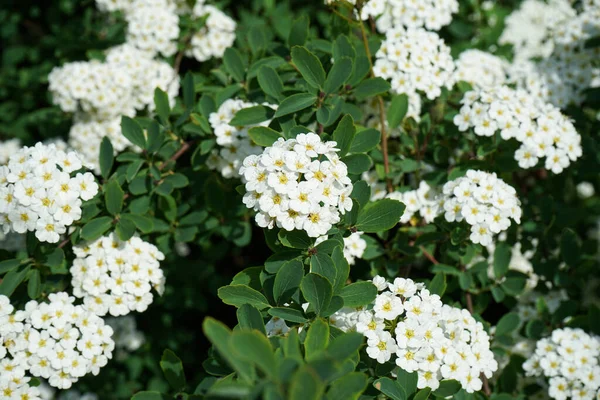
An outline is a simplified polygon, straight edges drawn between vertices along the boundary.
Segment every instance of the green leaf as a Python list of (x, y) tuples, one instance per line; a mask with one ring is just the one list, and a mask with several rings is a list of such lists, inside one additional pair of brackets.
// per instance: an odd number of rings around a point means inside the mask
[(12, 295), (14, 291), (21, 283), (25, 278), (30, 269), (30, 266), (24, 266), (20, 268), (12, 270), (5, 275), (0, 283), (0, 295), (4, 295), (8, 297)]
[(117, 181), (114, 179), (107, 183), (104, 187), (104, 194), (106, 207), (108, 212), (112, 215), (116, 215), (120, 213), (123, 207), (124, 193)]
[(308, 84), (316, 88), (322, 88), (326, 78), (325, 72), (321, 63), (317, 57), (304, 47), (298, 46), (293, 46), (291, 53), (292, 61)]
[(356, 56), (356, 52), (353, 46), (346, 35), (339, 35), (335, 40), (333, 44), (333, 57), (336, 62), (343, 57), (348, 57), (353, 60)]
[(274, 113), (272, 109), (268, 107), (261, 105), (251, 107), (242, 109), (238, 111), (228, 125), (235, 126), (241, 126), (254, 125), (268, 120), (272, 118)]
[(56, 267), (60, 266), (63, 262), (65, 258), (64, 256), (64, 252), (62, 248), (56, 248), (51, 251), (51, 252), (44, 255), (45, 257), (43, 261), (44, 265), (46, 265), (50, 267)]
[(310, 361), (310, 360), (314, 359), (326, 349), (329, 344), (330, 332), (329, 324), (322, 319), (318, 318), (312, 323), (308, 329), (305, 341), (304, 343), (305, 347), (306, 359)]
[(228, 47), (225, 51), (223, 58), (223, 60), (225, 67), (229, 73), (237, 82), (241, 82), (244, 80), (245, 70), (245, 66), (239, 51), (232, 47)]
[(357, 230), (370, 233), (389, 230), (397, 224), (404, 211), (405, 207), (401, 202), (390, 199), (383, 199), (372, 203), (370, 203), (359, 212), (358, 218), (356, 226)]
[(123, 116), (121, 120), (121, 126), (122, 134), (133, 144), (143, 149), (147, 148), (146, 147), (146, 140), (142, 129), (140, 125), (135, 121), (129, 117)]
[(335, 294), (339, 292), (345, 284), (348, 278), (350, 270), (350, 266), (343, 253), (343, 249), (340, 245), (333, 250), (331, 257), (333, 261), (335, 269), (335, 276), (332, 282), (333, 288), (333, 293)]
[(394, 96), (389, 107), (387, 115), (387, 119), (388, 125), (390, 129), (394, 129), (398, 127), (404, 118), (408, 110), (409, 103), (408, 102), (408, 98), (406, 94), (399, 94), (401, 95)]
[(415, 372), (410, 373), (400, 368), (397, 372), (397, 376), (396, 379), (405, 392), (406, 396), (408, 397), (415, 393), (417, 389), (418, 376), (419, 375)]
[(132, 214), (122, 214), (120, 219), (127, 219), (133, 222), (138, 230), (139, 230), (143, 233), (149, 233), (153, 231), (154, 225), (152, 219), (149, 218), (142, 215)]
[(256, 331), (239, 331), (232, 334), (231, 341), (231, 345), (235, 350), (237, 355), (248, 362), (254, 363), (268, 376), (274, 379), (277, 375), (278, 370), (273, 349), (269, 341), (266, 336)]
[(355, 136), (356, 130), (353, 119), (350, 115), (345, 115), (341, 120), (333, 133), (333, 140), (337, 142), (336, 148), (339, 148), (338, 155), (342, 157), (347, 154), (350, 148)]
[(160, 363), (160, 366), (162, 370), (164, 375), (172, 389), (179, 391), (183, 389), (185, 385), (186, 381), (181, 360), (180, 360), (175, 353), (170, 350), (166, 349), (163, 353)]
[(261, 126), (259, 127), (253, 127), (248, 131), (248, 135), (255, 144), (265, 147), (269, 147), (280, 138), (282, 137), (278, 132), (270, 128)]
[(295, 46), (299, 46), (304, 45), (308, 37), (309, 31), (309, 20), (308, 15), (301, 15), (298, 19), (294, 20), (289, 33), (288, 39), (288, 43), (289, 47)]
[(379, 379), (374, 382), (374, 387), (380, 391), (393, 400), (407, 400), (408, 398), (404, 390), (399, 383), (389, 378), (385, 377)]
[(308, 107), (313, 105), (317, 100), (317, 96), (307, 93), (299, 93), (288, 97), (283, 100), (276, 111), (274, 115), (275, 118), (282, 117), (296, 112), (304, 109)]
[(277, 304), (283, 304), (289, 300), (299, 287), (304, 275), (304, 266), (299, 260), (291, 260), (283, 265), (278, 271), (275, 277), (273, 289), (273, 296)]
[(265, 296), (261, 293), (245, 285), (228, 285), (218, 289), (218, 297), (226, 304), (240, 307), (244, 304), (249, 304), (261, 310), (270, 307), (269, 303)]
[(283, 246), (292, 248), (301, 249), (308, 249), (313, 243), (313, 239), (311, 239), (305, 231), (296, 230), (292, 231), (287, 231), (283, 229), (279, 231), (278, 237), (280, 241)]
[(281, 99), (284, 88), (282, 81), (277, 72), (272, 67), (268, 66), (262, 66), (259, 70), (257, 76), (259, 85), (264, 92), (268, 95), (273, 97), (276, 99)]
[(159, 88), (156, 88), (154, 92), (154, 101), (156, 108), (156, 113), (161, 121), (162, 124), (166, 126), (169, 124), (170, 107), (168, 95), (163, 91)]
[(325, 385), (320, 379), (315, 371), (307, 365), (303, 365), (293, 375), (290, 385), (288, 399), (291, 400), (321, 400), (325, 389)]
[(310, 271), (320, 275), (324, 277), (329, 281), (333, 288), (336, 283), (337, 285), (336, 272), (336, 268), (332, 259), (329, 255), (322, 253), (318, 253), (311, 256), (310, 261)]
[(337, 399), (344, 400), (357, 400), (367, 387), (368, 381), (367, 377), (364, 373), (358, 372), (352, 372), (342, 377), (337, 379), (331, 384), (329, 389), (327, 392), (327, 398), (333, 400)]
[(337, 92), (348, 80), (352, 72), (352, 61), (349, 57), (344, 57), (335, 61), (335, 62), (328, 74), (323, 88), (325, 93), (329, 94)]
[(581, 248), (577, 234), (572, 230), (567, 228), (563, 230), (560, 241), (561, 256), (563, 260), (569, 267), (575, 267), (580, 263)]
[(496, 247), (494, 254), (494, 274), (496, 278), (500, 278), (504, 276), (508, 272), (512, 253), (511, 247), (505, 242), (500, 242)]
[(353, 283), (342, 288), (339, 295), (343, 298), (345, 307), (351, 307), (353, 308), (363, 306), (371, 303), (377, 297), (377, 288), (370, 282), (359, 282)]
[(167, 395), (159, 392), (157, 391), (143, 391), (135, 394), (131, 399), (132, 400), (172, 400), (172, 396)]
[(129, 240), (135, 233), (136, 227), (134, 223), (130, 220), (126, 219), (120, 219), (116, 225), (115, 230), (120, 240), (125, 241)]
[(342, 334), (333, 339), (327, 348), (327, 354), (339, 362), (353, 357), (362, 345), (365, 337), (361, 334), (356, 332), (347, 332), (349, 333)]
[(8, 259), (10, 260), (5, 260), (1, 262), (0, 263), (0, 274), (5, 274), (3, 273), (9, 272), (19, 266), (21, 262), (17, 259)]
[(252, 54), (256, 54), (265, 49), (267, 43), (267, 39), (264, 30), (260, 27), (252, 27), (248, 34), (248, 41)]
[(41, 278), (40, 273), (38, 269), (32, 270), (28, 280), (27, 292), (29, 297), (34, 300), (40, 296), (41, 292)]
[(538, 319), (533, 319), (535, 320), (530, 320), (527, 324), (525, 328), (525, 331), (527, 338), (537, 340), (541, 338), (543, 333), (545, 329), (545, 325), (542, 321)]
[(431, 293), (432, 294), (436, 294), (442, 297), (445, 292), (447, 286), (446, 281), (446, 277), (444, 273), (437, 273), (432, 280), (429, 285), (429, 289)]
[(505, 314), (498, 322), (496, 326), (496, 330), (495, 335), (497, 337), (511, 333), (519, 327), (520, 320), (518, 314), (514, 312), (510, 312), (512, 313)]
[(106, 135), (102, 140), (100, 147), (99, 163), (101, 175), (106, 180), (110, 174), (112, 167), (114, 163), (114, 150), (109, 138)]
[(526, 285), (527, 280), (525, 277), (518, 276), (514, 277), (508, 277), (500, 284), (504, 292), (512, 296), (517, 296), (521, 294), (524, 289)]
[(455, 380), (442, 380), (438, 389), (433, 392), (434, 395), (440, 397), (445, 397), (452, 396), (458, 392), (461, 388), (460, 383)]
[(375, 129), (365, 129), (356, 133), (354, 139), (350, 148), (350, 153), (365, 153), (373, 149), (378, 145), (380, 141), (381, 135), (380, 131)]
[(431, 388), (428, 388), (428, 387), (418, 391), (416, 395), (414, 396), (413, 400), (428, 400), (431, 393)]
[(112, 218), (105, 216), (94, 219), (90, 221), (85, 225), (83, 227), (81, 231), (81, 237), (86, 240), (92, 241), (98, 238), (104, 234), (112, 225)]
[(358, 175), (369, 170), (373, 164), (371, 159), (368, 155), (364, 154), (352, 154), (342, 158), (341, 161), (345, 163), (347, 167), (349, 174), (353, 174)]
[(365, 98), (373, 97), (380, 94), (384, 93), (390, 90), (391, 86), (389, 82), (382, 78), (378, 77), (367, 79), (360, 83), (353, 91), (356, 98), (360, 101), (367, 99)]
[(255, 307), (248, 304), (243, 304), (236, 312), (239, 328), (251, 330), (254, 329), (260, 332), (266, 336), (266, 332), (264, 322), (261, 314), (259, 310)]
[(313, 308), (317, 316), (321, 316), (327, 309), (332, 297), (332, 286), (327, 279), (320, 275), (314, 273), (310, 273), (303, 277), (300, 287), (303, 295)]
[(295, 323), (305, 323), (309, 321), (304, 315), (302, 311), (294, 309), (287, 307), (273, 307), (268, 310), (268, 313), (274, 317), (277, 317), (282, 319), (288, 321)]

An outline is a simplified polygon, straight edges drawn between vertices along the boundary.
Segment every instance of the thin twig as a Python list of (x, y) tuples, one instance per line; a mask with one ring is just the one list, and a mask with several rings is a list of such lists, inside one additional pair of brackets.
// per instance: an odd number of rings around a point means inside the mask
[(419, 247), (425, 257), (434, 264), (436, 265), (439, 264), (439, 263), (434, 256), (427, 251), (424, 247), (425, 246), (421, 246)]
[(193, 35), (190, 33), (184, 37), (183, 43), (183, 47), (176, 55), (173, 67), (175, 72), (175, 76), (178, 76), (179, 70), (181, 66), (182, 60), (188, 48), (191, 41)]
[(178, 159), (190, 149), (192, 145), (193, 141), (189, 141), (191, 142), (184, 142), (178, 151), (166, 161), (160, 164), (158, 168), (159, 170), (160, 171), (165, 168), (168, 163), (172, 161), (176, 161)]

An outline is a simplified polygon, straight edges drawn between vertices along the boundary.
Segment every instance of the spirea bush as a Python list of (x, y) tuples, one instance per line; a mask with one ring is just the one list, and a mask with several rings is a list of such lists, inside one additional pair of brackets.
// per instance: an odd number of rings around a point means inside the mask
[(0, 69), (0, 400), (198, 399), (341, 400), (349, 399), (600, 400), (600, 201), (595, 194), (600, 182), (600, 2), (592, 0), (443, 0), (247, 0), (62, 0), (41, 2), (11, 2), (0, 10), (2, 61)]

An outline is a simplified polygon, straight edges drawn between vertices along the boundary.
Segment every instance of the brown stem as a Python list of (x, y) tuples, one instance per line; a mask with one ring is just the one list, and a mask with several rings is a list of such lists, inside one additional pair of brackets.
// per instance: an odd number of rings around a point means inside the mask
[(193, 141), (189, 141), (191, 142), (184, 142), (182, 146), (180, 148), (174, 155), (169, 158), (169, 160), (162, 163), (158, 166), (159, 171), (165, 168), (167, 164), (171, 161), (175, 161), (178, 159), (190, 149), (192, 145)]
[[(393, 192), (394, 190), (391, 178), (389, 176), (390, 168), (389, 163), (388, 144), (388, 140), (386, 128), (386, 116), (384, 103), (382, 96), (377, 96), (380, 120), (381, 142), (384, 166), (384, 170), (386, 175), (386, 185), (389, 193)], [(360, 20), (360, 26), (363, 44), (365, 49), (366, 54), (370, 64), (370, 76), (375, 77), (373, 69), (372, 57), (368, 42), (366, 29), (362, 20)]]
[(421, 246), (419, 247), (425, 257), (434, 264), (439, 264), (439, 263), (434, 256), (427, 251), (423, 246)]
[(183, 58), (192, 38), (192, 34), (191, 33), (187, 35), (186, 35), (183, 41), (184, 45), (182, 49), (176, 55), (173, 67), (175, 72), (175, 75), (178, 76), (179, 71), (182, 61)]
[(63, 248), (70, 240), (70, 238), (68, 238), (64, 240), (58, 245), (58, 248)]

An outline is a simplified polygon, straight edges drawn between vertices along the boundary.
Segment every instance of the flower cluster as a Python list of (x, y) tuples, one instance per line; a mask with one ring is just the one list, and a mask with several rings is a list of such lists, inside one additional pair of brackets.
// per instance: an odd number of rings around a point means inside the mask
[(524, 60), (536, 57), (547, 57), (553, 51), (553, 44), (549, 39), (551, 31), (554, 27), (559, 26), (567, 19), (575, 15), (575, 11), (571, 6), (569, 0), (552, 0), (548, 2), (540, 0), (526, 0), (521, 3), (520, 7), (505, 19), (505, 28), (499, 39), (499, 44), (512, 44), (516, 60)]
[(24, 147), (10, 157), (9, 165), (0, 167), (0, 217), (3, 221), (2, 226), (5, 234), (11, 231), (22, 233), (33, 230), (38, 240), (53, 243), (58, 242), (60, 235), (66, 232), (66, 228), (81, 218), (81, 203), (92, 198), (98, 193), (98, 186), (92, 174), (88, 172), (71, 175), (82, 167), (82, 161), (74, 151), (66, 153), (57, 149), (55, 145), (45, 145), (38, 143), (33, 147)]
[(402, 29), (390, 30), (387, 35), (376, 55), (376, 61), (373, 69), (376, 76), (391, 80), (392, 91), (396, 93), (407, 93), (424, 92), (428, 99), (432, 100), (439, 96), (443, 87), (451, 88), (453, 84), (453, 78), (455, 66), (449, 48), (437, 34), (420, 28), (406, 30)]
[(83, 299), (86, 308), (98, 315), (102, 316), (108, 313), (113, 316), (119, 316), (128, 314), (132, 311), (144, 312), (154, 299), (151, 291), (153, 287), (162, 295), (165, 279), (158, 260), (164, 260), (164, 255), (153, 245), (135, 236), (125, 242), (122, 241), (114, 233), (91, 242), (73, 247), (76, 257), (71, 268), (73, 292), (74, 296)]
[(507, 62), (496, 56), (486, 52), (475, 49), (470, 49), (461, 53), (456, 63), (455, 80), (468, 82), (473, 86), (487, 88), (502, 85), (507, 81), (506, 70), (508, 66)]
[(179, 18), (177, 14), (175, 5), (170, 0), (135, 0), (126, 14), (127, 25), (127, 42), (146, 52), (152, 57), (161, 54), (166, 57), (173, 55), (177, 50), (177, 40), (179, 36)]
[(416, 28), (423, 27), (429, 30), (436, 31), (449, 24), (452, 20), (452, 14), (457, 13), (459, 8), (459, 4), (457, 0), (421, 0), (417, 1), (411, 0), (370, 0), (364, 3), (361, 16), (363, 20), (371, 17), (376, 18), (376, 23), (377, 29), (381, 32), (386, 32), (396, 27)]
[(486, 89), (478, 88), (465, 94), (460, 111), (454, 118), (454, 122), (462, 132), (473, 127), (476, 135), (483, 136), (493, 136), (498, 130), (505, 141), (514, 138), (522, 144), (515, 153), (515, 158), (521, 168), (530, 168), (536, 165), (540, 158), (545, 157), (545, 168), (557, 174), (561, 172), (582, 155), (581, 138), (571, 121), (554, 106), (538, 101), (523, 90), (514, 90), (504, 85), (494, 89)]
[(516, 191), (493, 173), (475, 170), (468, 170), (466, 175), (446, 183), (442, 189), (444, 216), (448, 222), (460, 221), (465, 220), (471, 227), (470, 241), (486, 246), (492, 242), (492, 235), (506, 230), (511, 224), (511, 219), (520, 224), (521, 213), (520, 202), (516, 195)]
[(421, 181), (417, 190), (412, 190), (401, 192), (396, 191), (387, 195), (387, 198), (395, 199), (403, 203), (406, 207), (404, 212), (400, 219), (400, 223), (406, 223), (412, 220), (414, 216), (417, 212), (423, 217), (426, 223), (431, 223), (439, 215), (441, 206), (439, 194), (424, 181)]
[(336, 153), (336, 141), (322, 142), (320, 137), (313, 133), (302, 133), (291, 139), (285, 140), (281, 138), (270, 147), (266, 148), (261, 155), (251, 155), (244, 160), (239, 172), (245, 183), (246, 192), (243, 201), (246, 206), (257, 211), (256, 222), (261, 227), (271, 229), (275, 226), (291, 231), (295, 229), (305, 230), (310, 237), (318, 237), (326, 234), (332, 226), (340, 221), (340, 215), (352, 209), (352, 202), (350, 196), (352, 185), (347, 173), (347, 168)]
[(206, 5), (204, 0), (200, 0), (196, 2), (191, 14), (196, 18), (206, 18), (205, 26), (198, 31), (192, 36), (190, 49), (187, 53), (188, 56), (192, 56), (197, 60), (202, 62), (214, 57), (219, 58), (223, 57), (225, 50), (233, 45), (235, 38), (236, 22), (224, 13), (212, 5)]
[(12, 155), (19, 151), (22, 146), (20, 140), (15, 138), (16, 139), (12, 139), (0, 142), (0, 166), (7, 164), (9, 160)]
[[(50, 385), (60, 389), (67, 389), (80, 378), (89, 373), (96, 375), (112, 356), (114, 345), (111, 328), (105, 324), (103, 319), (79, 305), (74, 305), (75, 298), (62, 291), (48, 295), (49, 303), (27, 302), (24, 310), (14, 312), (6, 297), (0, 296), (0, 310), (9, 310), (0, 312), (0, 338), (12, 358), (0, 361), (1, 377), (9, 376), (20, 369), (25, 370), (33, 376), (47, 379)], [(14, 375), (16, 379), (24, 376)]]
[(63, 111), (68, 112), (82, 111), (95, 116), (96, 119), (108, 119), (123, 115), (132, 115), (136, 112), (130, 99), (131, 85), (131, 79), (127, 71), (115, 65), (99, 62), (95, 60), (88, 62), (72, 62), (53, 69), (48, 77), (49, 89), (52, 94), (53, 100)]
[(216, 137), (216, 142), (222, 148), (213, 150), (207, 162), (209, 168), (220, 171), (225, 178), (237, 178), (241, 175), (238, 173), (244, 159), (250, 155), (257, 155), (262, 153), (262, 148), (251, 141), (248, 135), (248, 130), (254, 126), (268, 126), (271, 121), (265, 121), (258, 125), (236, 127), (229, 124), (232, 119), (239, 110), (255, 106), (259, 104), (246, 102), (239, 99), (227, 99), (219, 108), (216, 112), (210, 114), (209, 121)]
[(580, 328), (565, 328), (553, 330), (551, 337), (542, 339), (537, 342), (534, 355), (522, 365), (527, 375), (544, 377), (548, 379), (549, 387), (549, 396), (554, 399), (565, 400), (569, 397), (575, 399), (592, 399), (600, 395), (600, 337), (589, 335)]
[(489, 378), (498, 366), (490, 349), (489, 337), (481, 323), (476, 321), (468, 311), (443, 304), (439, 296), (432, 294), (421, 284), (416, 283), (409, 279), (397, 278), (391, 284), (381, 277), (375, 277), (373, 282), (380, 292), (371, 306), (364, 310), (351, 312), (347, 309), (332, 315), (333, 322), (344, 330), (356, 330), (367, 337), (367, 355), (381, 363), (386, 363), (395, 355), (395, 363), (406, 372), (418, 372), (418, 388), (429, 387), (433, 390), (437, 389), (441, 379), (454, 379), (460, 382), (463, 388), (470, 393), (481, 389), (482, 383), (480, 377), (482, 373)]

